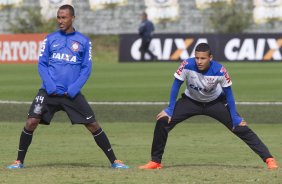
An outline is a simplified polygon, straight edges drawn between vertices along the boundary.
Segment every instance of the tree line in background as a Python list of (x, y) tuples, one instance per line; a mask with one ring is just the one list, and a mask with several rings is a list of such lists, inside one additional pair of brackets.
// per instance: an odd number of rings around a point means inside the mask
[[(245, 3), (241, 3), (233, 1), (229, 3), (222, 2), (214, 3), (211, 6), (211, 7), (206, 10), (202, 10), (202, 13), (207, 20), (210, 25), (216, 32), (221, 33), (241, 33), (245, 31), (247, 29), (254, 23), (253, 21), (252, 12), (251, 10), (253, 5), (251, 1), (246, 1)], [(250, 10), (251, 11), (246, 11), (246, 10)]]

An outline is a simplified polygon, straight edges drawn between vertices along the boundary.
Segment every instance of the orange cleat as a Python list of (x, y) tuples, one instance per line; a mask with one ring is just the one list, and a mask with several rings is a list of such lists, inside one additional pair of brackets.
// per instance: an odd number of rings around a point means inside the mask
[(151, 161), (146, 164), (142, 166), (139, 166), (139, 169), (161, 169), (162, 167), (163, 166), (159, 163), (152, 161)]
[(266, 162), (268, 169), (273, 170), (274, 169), (278, 169), (278, 166), (274, 158), (267, 158), (265, 162)]

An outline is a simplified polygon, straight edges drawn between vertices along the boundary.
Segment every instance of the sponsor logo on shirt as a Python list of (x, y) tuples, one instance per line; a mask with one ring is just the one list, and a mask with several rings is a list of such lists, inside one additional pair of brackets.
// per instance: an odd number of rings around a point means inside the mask
[(53, 53), (52, 56), (53, 59), (61, 60), (66, 61), (72, 62), (76, 62), (76, 56), (70, 55), (71, 54), (59, 53)]
[(92, 44), (93, 43), (89, 42), (89, 62), (92, 58), (92, 53), (91, 55), (92, 49)]
[(42, 43), (42, 45), (40, 51), (39, 57), (42, 57), (46, 46), (47, 38), (45, 38)]
[(231, 81), (231, 79), (229, 75), (228, 74), (227, 70), (223, 67), (222, 67), (220, 71), (220, 72), (224, 74), (225, 80), (226, 78), (227, 83), (230, 83)]
[(214, 88), (207, 89), (195, 86), (196, 85), (190, 84), (189, 87), (197, 91), (199, 91), (206, 92), (206, 93), (210, 92), (214, 90)]
[(182, 72), (186, 64), (187, 66), (188, 62), (184, 60), (181, 64), (177, 71), (175, 72), (179, 75), (181, 75)]

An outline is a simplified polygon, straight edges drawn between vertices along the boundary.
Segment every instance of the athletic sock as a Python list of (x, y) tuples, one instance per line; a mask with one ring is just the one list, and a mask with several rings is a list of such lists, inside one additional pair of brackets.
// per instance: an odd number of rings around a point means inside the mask
[(29, 146), (31, 143), (33, 135), (33, 131), (31, 131), (27, 130), (24, 126), (24, 128), (21, 134), (20, 139), (18, 153), (17, 161), (18, 160), (22, 161), (20, 162), (22, 163), (24, 162), (25, 156)]
[(111, 163), (115, 163), (114, 162), (116, 159), (116, 157), (113, 151), (110, 143), (104, 131), (101, 128), (99, 129), (93, 133), (93, 136), (97, 144), (103, 151), (106, 155)]

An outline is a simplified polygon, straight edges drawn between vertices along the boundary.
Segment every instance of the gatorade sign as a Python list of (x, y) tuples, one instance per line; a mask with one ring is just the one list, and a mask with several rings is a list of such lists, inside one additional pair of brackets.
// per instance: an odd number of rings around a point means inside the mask
[(2, 34), (4, 35), (0, 35), (0, 63), (37, 63), (39, 54), (40, 52), (41, 44), (46, 34)]

